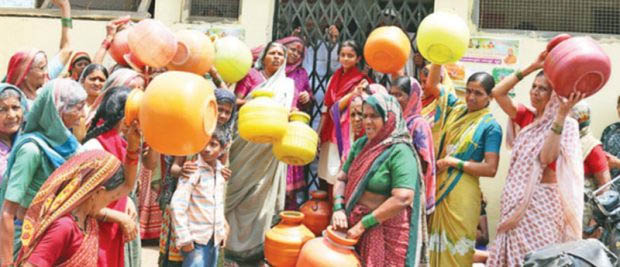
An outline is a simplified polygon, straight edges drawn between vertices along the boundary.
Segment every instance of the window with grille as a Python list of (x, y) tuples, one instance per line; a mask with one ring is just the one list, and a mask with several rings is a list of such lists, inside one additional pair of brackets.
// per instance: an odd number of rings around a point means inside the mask
[(620, 1), (616, 0), (547, 0), (543, 1), (537, 0), (479, 0), (479, 27), (483, 29), (533, 30), (538, 31), (567, 32), (610, 34), (620, 34)]
[[(76, 18), (107, 19), (115, 18), (130, 13), (133, 18), (149, 18), (154, 8), (154, 0), (69, 0), (71, 5), (72, 13), (72, 17)], [(58, 16), (57, 7), (53, 4), (52, 0), (0, 0), (0, 15), (16, 15), (46, 17), (54, 17)]]
[(240, 0), (191, 0), (190, 15), (194, 17), (204, 17), (223, 18), (238, 19), (240, 12)]

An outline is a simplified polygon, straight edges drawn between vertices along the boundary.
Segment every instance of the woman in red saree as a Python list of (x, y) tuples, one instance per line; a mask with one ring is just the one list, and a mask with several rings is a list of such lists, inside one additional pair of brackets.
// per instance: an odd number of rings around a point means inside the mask
[(584, 96), (579, 93), (571, 93), (568, 99), (564, 99), (555, 94), (542, 71), (537, 75), (530, 91), (530, 97), (533, 108), (529, 108), (522, 104), (515, 104), (507, 93), (525, 76), (542, 68), (547, 52), (543, 52), (534, 63), (525, 69), (505, 78), (493, 89), (492, 94), (502, 109), (510, 118), (507, 141), (512, 150), (512, 157), (501, 200), (500, 219), (496, 239), (490, 250), (490, 256), (487, 266), (518, 266), (522, 265), (525, 254), (549, 245), (581, 239), (583, 206), (584, 174), (578, 123), (568, 116), (571, 109)]
[[(114, 156), (104, 151), (89, 151), (74, 156), (55, 171), (43, 185), (35, 197), (25, 216), (22, 238), (23, 245), (17, 261), (17, 265), (42, 267), (49, 266), (93, 266), (97, 264), (99, 228), (95, 218), (101, 209), (110, 202), (127, 195), (135, 185), (136, 177), (136, 164), (137, 154), (128, 155), (125, 159), (127, 168), (121, 168), (121, 161)], [(137, 151), (140, 137), (137, 131), (137, 123), (133, 123), (132, 130), (133, 134), (129, 138), (130, 146)]]
[[(130, 89), (126, 87), (113, 87), (106, 92), (93, 120), (90, 124), (91, 126), (84, 139), (85, 143), (80, 147), (80, 151), (95, 150), (104, 150), (113, 155), (120, 160), (125, 158), (128, 144), (122, 136), (123, 123), (125, 102), (129, 93)], [(124, 197), (112, 202), (106, 208), (102, 209), (98, 218), (100, 236), (99, 241), (99, 252), (98, 267), (120, 267), (124, 266), (124, 243), (133, 239), (138, 231), (135, 221), (136, 213), (136, 208), (132, 200), (128, 197)]]
[(357, 65), (362, 58), (362, 53), (358, 45), (353, 41), (345, 41), (339, 47), (339, 60), (342, 66), (331, 76), (325, 96), (323, 106), (321, 110), (321, 121), (319, 127), (319, 133), (321, 145), (320, 148), (318, 173), (319, 177), (323, 179), (329, 184), (334, 184), (336, 175), (339, 170), (343, 156), (347, 154), (351, 146), (349, 134), (350, 118), (347, 108), (352, 98), (356, 93), (354, 89), (363, 79), (372, 84), (371, 79), (360, 71)]

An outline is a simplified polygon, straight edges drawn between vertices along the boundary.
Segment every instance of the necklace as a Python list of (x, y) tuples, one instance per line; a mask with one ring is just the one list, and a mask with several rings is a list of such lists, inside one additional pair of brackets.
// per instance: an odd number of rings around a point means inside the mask
[(80, 224), (80, 220), (78, 216), (73, 212), (70, 213), (72, 217), (76, 223), (79, 229), (84, 233), (85, 233), (85, 222), (82, 224)]

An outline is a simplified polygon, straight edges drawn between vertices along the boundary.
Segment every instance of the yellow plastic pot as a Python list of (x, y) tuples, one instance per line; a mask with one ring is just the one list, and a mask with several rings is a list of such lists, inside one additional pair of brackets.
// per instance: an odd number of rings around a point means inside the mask
[(465, 53), (468, 47), (470, 34), (467, 24), (458, 16), (454, 14), (442, 12), (437, 12), (428, 16), (423, 20), (418, 28), (417, 35), (417, 42), (418, 48), (423, 57), (436, 64), (444, 64), (458, 61)]
[(242, 41), (235, 37), (231, 36), (220, 38), (215, 41), (215, 60), (214, 65), (223, 80), (228, 83), (234, 83), (246, 76), (250, 69), (252, 64), (252, 55), (250, 50)]
[(289, 122), (287, 128), (286, 133), (279, 142), (275, 143), (272, 150), (277, 159), (290, 165), (299, 166), (307, 165), (315, 159), (318, 143), (318, 135), (308, 124), (310, 120), (310, 116), (302, 112), (295, 111), (291, 113)]
[(241, 138), (253, 143), (265, 144), (266, 143), (274, 143), (281, 139), (286, 132), (288, 120), (288, 110), (282, 105), (272, 100), (273, 92), (264, 90), (255, 90), (250, 95), (254, 98), (242, 106), (239, 111), (238, 127)]

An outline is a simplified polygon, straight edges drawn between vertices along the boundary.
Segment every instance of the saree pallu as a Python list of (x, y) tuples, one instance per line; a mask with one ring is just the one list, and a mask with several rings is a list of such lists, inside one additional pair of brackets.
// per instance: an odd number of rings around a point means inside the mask
[(138, 189), (139, 204), (138, 208), (139, 212), (140, 232), (140, 239), (154, 239), (159, 236), (162, 223), (162, 213), (158, 201), (158, 192), (152, 187), (154, 176), (159, 177), (161, 172), (158, 171), (161, 164), (159, 160), (156, 171), (149, 170), (145, 168), (141, 168), (139, 173), (140, 185)]
[(453, 94), (453, 88), (443, 87), (440, 90), (440, 96), (427, 105), (422, 108), (421, 113), (422, 117), (428, 122), (432, 132), (435, 151), (437, 153), (439, 153), (438, 149), (441, 139), (442, 131), (446, 125), (447, 118), (450, 113), (452, 107), (458, 102), (458, 98)]
[(179, 250), (176, 246), (176, 234), (175, 234), (171, 216), (170, 207), (168, 206), (165, 210), (163, 214), (163, 221), (161, 231), (159, 246), (159, 267), (178, 267), (182, 266), (183, 258)]
[(492, 252), (487, 262), (487, 266), (522, 266), (524, 256), (528, 253), (552, 244), (563, 243), (563, 230), (565, 227), (563, 210), (561, 204), (557, 184), (539, 184), (535, 188), (530, 202), (522, 218), (515, 228), (503, 233), (498, 232)]
[[(455, 168), (449, 168), (437, 174), (437, 200), (434, 211), (430, 218), (430, 258), (431, 266), (471, 266), (473, 262), (473, 257), (482, 196), (479, 186), (479, 177), (471, 175)], [(475, 151), (479, 149), (486, 128), (495, 122), (488, 108), (469, 113), (465, 105), (459, 105), (452, 110), (446, 121), (446, 126), (441, 137), (438, 152), (438, 159), (452, 156), (465, 161), (473, 160)]]

